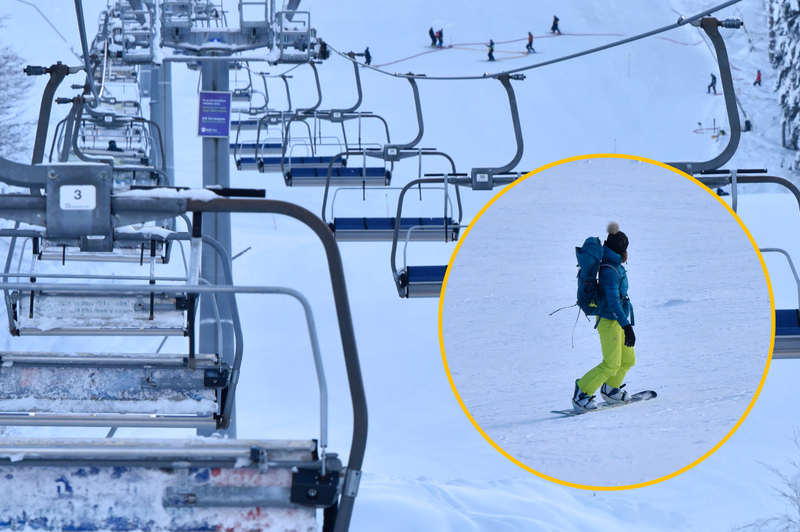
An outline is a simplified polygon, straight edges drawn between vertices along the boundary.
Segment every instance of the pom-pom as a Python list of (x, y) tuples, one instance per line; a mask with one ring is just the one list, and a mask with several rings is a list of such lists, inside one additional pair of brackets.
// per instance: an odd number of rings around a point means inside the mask
[(619, 231), (619, 227), (618, 223), (612, 221), (611, 223), (610, 221), (607, 227), (607, 232), (611, 235), (617, 234)]

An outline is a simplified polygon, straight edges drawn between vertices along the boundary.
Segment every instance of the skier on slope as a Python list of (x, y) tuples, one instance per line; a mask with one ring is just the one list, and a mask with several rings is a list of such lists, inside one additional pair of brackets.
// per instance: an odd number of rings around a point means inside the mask
[(610, 222), (607, 229), (609, 233), (603, 247), (603, 256), (598, 273), (598, 291), (601, 311), (597, 318), (595, 327), (599, 333), (603, 357), (603, 361), (577, 381), (572, 401), (576, 410), (593, 410), (599, 408), (594, 400), (594, 394), (599, 388), (606, 403), (624, 403), (630, 401), (630, 395), (623, 388), (623, 382), (628, 371), (635, 363), (633, 320), (633, 309), (627, 294), (628, 290), (628, 283), (626, 271), (622, 263), (627, 261), (628, 238), (619, 228), (617, 222)]
[(559, 27), (559, 18), (556, 16), (553, 17), (553, 22), (551, 28), (551, 33), (555, 33), (557, 32), (560, 36), (561, 34)]
[(493, 56), (494, 48), (494, 44), (493, 40), (490, 39), (490, 43), (487, 45), (488, 49), (488, 60), (491, 61), (495, 61), (494, 54)]
[(431, 47), (436, 47), (437, 41), (437, 35), (434, 31), (432, 27), (430, 27), (429, 32), (429, 36), (431, 40)]
[(707, 88), (707, 93), (709, 93), (713, 88), (714, 94), (717, 94), (716, 87), (716, 77), (712, 72), (711, 77), (711, 81)]
[(532, 46), (533, 40), (533, 34), (530, 32), (528, 32), (528, 42), (526, 46), (526, 49), (528, 53), (535, 53), (535, 51)]
[(367, 47), (364, 52), (365, 62), (366, 65), (370, 65), (372, 57), (369, 51), (369, 47)]
[(443, 29), (440, 29), (438, 32), (438, 38), (439, 42), (437, 46), (437, 48), (442, 48), (443, 46)]
[(761, 70), (757, 70), (757, 75), (756, 79), (753, 84), (754, 87), (756, 85), (761, 86), (762, 75), (760, 71)]

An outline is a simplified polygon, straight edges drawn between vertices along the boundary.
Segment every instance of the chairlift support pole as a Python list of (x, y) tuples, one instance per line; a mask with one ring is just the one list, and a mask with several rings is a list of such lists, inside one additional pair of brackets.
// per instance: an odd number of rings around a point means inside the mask
[(158, 127), (151, 126), (151, 133), (156, 139), (157, 128), (160, 128), (164, 151), (164, 159), (161, 163), (169, 179), (167, 186), (172, 186), (175, 181), (173, 138), (172, 95), (172, 63), (165, 61), (159, 66), (153, 65), (151, 69), (150, 110), (150, 118)]
[[(203, 187), (230, 187), (230, 164), (228, 138), (202, 138)], [(214, 323), (214, 308), (210, 297), (201, 297), (199, 313), (200, 321), (198, 339), (198, 352), (215, 352), (219, 341), (217, 329)], [(203, 235), (210, 237), (219, 243), (229, 257), (231, 254), (231, 229), (230, 212), (208, 212), (203, 215)], [(229, 71), (230, 61), (201, 61), (202, 91), (229, 91)], [(213, 250), (204, 247), (201, 262), (202, 278), (214, 285), (225, 285), (226, 281), (222, 261)], [(233, 331), (231, 323), (223, 323), (223, 353), (218, 353), (224, 362), (233, 365), (234, 357)], [(222, 297), (219, 301), (219, 313), (223, 316), (231, 316), (231, 310), (228, 300)], [(230, 426), (222, 432), (230, 437), (236, 437), (235, 410), (231, 416), (232, 420)], [(198, 435), (211, 435), (212, 431), (198, 431)]]
[(724, 150), (717, 156), (709, 161), (701, 162), (686, 162), (666, 163), (690, 175), (700, 174), (705, 171), (718, 169), (730, 160), (738, 147), (741, 135), (741, 125), (738, 112), (736, 96), (732, 78), (731, 69), (725, 44), (723, 39), (719, 32), (719, 26), (731, 29), (739, 29), (742, 25), (742, 21), (738, 19), (729, 19), (721, 21), (712, 17), (707, 17), (691, 23), (701, 27), (709, 37), (714, 47), (716, 53), (730, 131), (728, 143)]

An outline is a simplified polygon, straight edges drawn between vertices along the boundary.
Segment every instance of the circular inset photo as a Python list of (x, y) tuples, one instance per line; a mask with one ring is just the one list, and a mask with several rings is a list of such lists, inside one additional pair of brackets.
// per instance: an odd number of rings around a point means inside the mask
[(696, 465), (720, 447), (740, 425), (757, 398), (768, 369), (774, 334), (772, 293), (763, 259), (746, 228), (725, 202), (695, 180), (663, 164), (632, 156), (595, 155), (569, 159), (545, 166), (503, 190), (481, 212), (463, 235), (450, 263), (440, 303), (440, 338), (445, 366), (455, 394), (472, 423), (499, 452), (530, 472), (564, 485), (595, 490), (627, 489), (652, 484), (676, 475)]

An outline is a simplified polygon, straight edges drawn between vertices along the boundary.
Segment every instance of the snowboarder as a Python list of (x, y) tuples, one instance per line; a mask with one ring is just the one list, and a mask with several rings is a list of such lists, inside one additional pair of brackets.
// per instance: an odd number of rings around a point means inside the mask
[(437, 41), (437, 35), (434, 31), (432, 27), (430, 27), (429, 32), (429, 36), (431, 40), (431, 47), (436, 47)]
[(494, 49), (494, 44), (493, 40), (490, 39), (490, 43), (486, 46), (489, 48), (488, 53), (488, 60), (491, 61), (495, 61), (495, 59), (493, 55)]
[(555, 33), (557, 32), (560, 36), (561, 34), (559, 27), (559, 18), (556, 16), (553, 17), (553, 22), (551, 28), (551, 33)]
[(526, 49), (528, 53), (535, 53), (535, 51), (532, 46), (533, 40), (533, 36), (531, 32), (528, 32), (528, 42), (526, 46)]
[(623, 390), (623, 382), (628, 371), (635, 363), (633, 320), (633, 309), (627, 294), (628, 290), (628, 283), (626, 271), (622, 263), (627, 262), (628, 237), (619, 228), (617, 222), (610, 222), (607, 227), (608, 235), (603, 247), (603, 256), (598, 273), (598, 283), (599, 305), (602, 309), (597, 318), (595, 327), (599, 333), (603, 357), (603, 361), (577, 381), (572, 401), (576, 410), (593, 410), (599, 408), (594, 400), (594, 394), (599, 388), (606, 403), (624, 403), (630, 401), (630, 394)]
[(369, 51), (369, 47), (367, 47), (364, 52), (365, 62), (366, 65), (370, 65), (372, 57)]
[(707, 91), (708, 94), (713, 88), (714, 94), (717, 94), (716, 89), (716, 77), (712, 72), (711, 77), (711, 82), (708, 86)]
[(753, 84), (754, 87), (756, 85), (761, 86), (761, 82), (762, 76), (760, 70), (757, 70), (757, 75), (756, 79)]
[(438, 48), (442, 48), (443, 46), (443, 29), (440, 29), (438, 32), (438, 39), (439, 41), (437, 46)]

